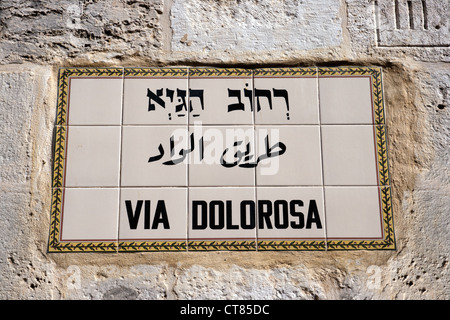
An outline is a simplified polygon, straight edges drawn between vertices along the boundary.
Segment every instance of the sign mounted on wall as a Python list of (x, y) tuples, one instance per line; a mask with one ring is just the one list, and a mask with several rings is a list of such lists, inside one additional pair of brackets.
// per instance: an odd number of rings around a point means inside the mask
[(349, 67), (309, 68), (230, 69), (210, 68), (64, 68), (60, 70), (55, 136), (49, 252), (95, 251), (100, 252), (232, 250), (318, 250), (395, 249), (387, 153), (386, 132), (382, 87), (381, 69), (369, 67)]

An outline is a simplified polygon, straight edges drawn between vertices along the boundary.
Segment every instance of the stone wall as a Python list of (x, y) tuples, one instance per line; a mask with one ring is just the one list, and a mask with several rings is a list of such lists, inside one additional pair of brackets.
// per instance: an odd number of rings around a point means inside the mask
[[(416, 1), (354, 0), (248, 0), (99, 0), (31, 1), (5, 0), (0, 2), (0, 279), (0, 299), (450, 299), (449, 281), (450, 141), (450, 67), (448, 2), (435, 0)], [(364, 65), (383, 67), (395, 231), (397, 247), (396, 251), (264, 252), (124, 253), (118, 254), (81, 253), (53, 254), (47, 253), (51, 195), (52, 144), (56, 109), (58, 68), (70, 66), (119, 66), (123, 67), (168, 66), (214, 66), (229, 67), (312, 66)]]

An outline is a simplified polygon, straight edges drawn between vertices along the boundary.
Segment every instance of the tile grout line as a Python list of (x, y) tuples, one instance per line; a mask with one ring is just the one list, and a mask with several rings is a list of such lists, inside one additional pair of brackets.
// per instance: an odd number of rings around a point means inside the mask
[(323, 204), (324, 215), (325, 237), (325, 251), (328, 251), (327, 242), (328, 237), (327, 230), (326, 212), (325, 197), (325, 193), (324, 172), (323, 149), (322, 130), (321, 115), (320, 96), (319, 73), (319, 68), (316, 66), (317, 99), (318, 112), (319, 128), (320, 153), (321, 163), (322, 188)]
[[(133, 189), (137, 188), (146, 189), (179, 189), (186, 188), (186, 186), (176, 186), (158, 185), (150, 186), (131, 185), (127, 186), (120, 187), (122, 189)], [(321, 188), (321, 185), (307, 185), (296, 184), (292, 185), (260, 185), (259, 188)], [(327, 185), (328, 188), (352, 188), (361, 187), (365, 188), (378, 187), (391, 187), (391, 184), (382, 185), (378, 185), (362, 184), (360, 185), (352, 184), (350, 185)], [(53, 189), (117, 189), (118, 187), (114, 186), (71, 186), (67, 187), (53, 187)], [(213, 187), (222, 188), (250, 188), (253, 186), (245, 185), (219, 185), (221, 186), (213, 185), (198, 185), (189, 187), (193, 188), (209, 188)]]
[[(257, 151), (257, 143), (256, 120), (256, 108), (255, 101), (256, 103), (255, 94), (255, 84), (254, 69), (251, 70), (252, 74), (251, 78), (252, 88), (252, 99), (251, 103), (252, 111), (251, 109), (252, 114), (253, 140), (254, 146), (254, 150)], [(257, 165), (254, 168), (254, 180), (253, 191), (254, 189), (253, 195), (255, 203), (255, 252), (259, 251), (258, 248), (258, 240), (259, 236), (258, 231), (259, 230), (258, 225), (259, 218), (258, 214), (257, 195)], [(255, 152), (255, 156), (258, 154)]]
[(119, 253), (119, 248), (120, 228), (120, 217), (121, 209), (120, 211), (121, 205), (121, 197), (122, 193), (121, 191), (122, 183), (121, 179), (122, 175), (122, 167), (123, 133), (123, 129), (124, 107), (124, 100), (125, 78), (125, 68), (122, 68), (122, 86), (121, 91), (122, 89), (121, 102), (121, 109), (120, 132), (120, 140), (119, 161), (120, 161), (119, 166), (119, 186), (118, 190), (119, 190), (118, 204), (117, 227), (117, 238), (116, 253)]
[[(189, 252), (189, 222), (190, 216), (189, 212), (190, 204), (189, 206), (190, 194), (189, 171), (190, 167), (191, 153), (187, 159), (186, 178), (186, 206), (187, 204), (186, 211), (186, 226), (185, 245), (186, 247), (185, 252)], [(190, 85), (190, 67), (187, 67), (187, 74), (186, 78), (187, 82), (187, 92), (186, 96), (187, 96), (186, 104), (187, 112), (187, 131), (186, 129), (187, 135), (188, 144), (190, 140), (189, 138), (190, 118), (190, 91), (189, 93)]]
[[(203, 127), (239, 127), (243, 126), (266, 127), (291, 127), (295, 126), (306, 127), (311, 127), (318, 126), (318, 124), (256, 124), (236, 124), (232, 123), (228, 124), (202, 124)], [(176, 127), (185, 126), (182, 124), (124, 124), (120, 126), (127, 127)], [(366, 123), (326, 123), (321, 126), (383, 126), (386, 124)], [(116, 127), (119, 125), (99, 124), (71, 124), (70, 127)], [(57, 124), (56, 127), (67, 127), (67, 125), (62, 126)]]

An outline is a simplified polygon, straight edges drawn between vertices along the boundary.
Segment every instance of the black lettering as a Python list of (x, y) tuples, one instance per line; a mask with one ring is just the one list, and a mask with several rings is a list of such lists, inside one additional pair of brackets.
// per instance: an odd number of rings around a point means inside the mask
[(183, 110), (186, 110), (187, 112), (186, 101), (186, 96), (187, 90), (177, 89), (177, 97), (179, 98), (178, 101), (181, 102), (181, 103), (175, 106), (175, 112), (179, 112)]
[(311, 229), (311, 224), (314, 223), (315, 223), (318, 229), (321, 229), (322, 227), (318, 210), (317, 205), (315, 200), (310, 200), (307, 217), (306, 228), (307, 229)]
[(239, 226), (237, 225), (233, 225), (232, 222), (232, 202), (231, 200), (227, 200), (226, 203), (226, 229), (232, 230), (233, 229), (239, 229)]
[(291, 200), (289, 206), (290, 204), (290, 215), (294, 217), (298, 217), (298, 222), (294, 221), (291, 221), (291, 227), (294, 229), (300, 229), (304, 228), (305, 223), (304, 222), (304, 215), (302, 212), (298, 211), (296, 211), (296, 206), (303, 207), (303, 201), (299, 200)]
[(244, 89), (244, 96), (248, 98), (249, 100), (250, 106), (250, 110), (253, 111), (253, 91), (250, 89)]
[(259, 229), (265, 229), (264, 224), (266, 224), (268, 229), (272, 229), (273, 228), (271, 222), (270, 217), (272, 214), (272, 204), (270, 200), (259, 200), (258, 203), (258, 207), (259, 225)]
[(241, 101), (241, 91), (239, 90), (233, 90), (229, 88), (228, 89), (228, 97), (236, 97), (238, 101), (237, 103), (229, 104), (228, 107), (228, 112), (234, 111), (236, 110), (240, 110), (244, 111), (245, 108), (243, 103)]
[[(164, 229), (170, 229), (170, 227), (166, 208), (164, 200), (159, 200), (156, 209), (155, 214), (152, 225), (152, 229), (158, 229), (158, 225), (162, 222)], [(149, 210), (150, 208), (150, 201), (148, 201), (149, 203)]]
[(286, 105), (287, 111), (286, 116), (287, 114), (287, 118), (289, 121), (289, 103), (288, 94), (287, 90), (283, 89), (277, 89), (273, 88), (273, 91), (274, 97), (280, 97), (284, 98)]
[(175, 91), (170, 89), (166, 88), (166, 97), (169, 97), (171, 102), (173, 102), (174, 95)]
[(165, 102), (161, 97), (163, 94), (163, 89), (158, 89), (156, 90), (156, 94), (152, 91), (149, 89), (147, 89), (147, 97), (149, 97), (148, 111), (152, 111), (156, 109), (155, 106), (156, 105), (152, 103), (152, 100), (159, 104), (162, 108), (165, 108)]
[[(210, 228), (214, 230), (219, 230), (224, 228), (224, 204), (222, 201), (218, 200), (214, 200), (209, 203), (210, 216)], [(216, 218), (216, 206), (218, 209), (218, 215), (216, 220)]]
[[(192, 202), (192, 228), (195, 230), (201, 230), (206, 229), (207, 225), (207, 203), (204, 201), (198, 200)], [(201, 211), (200, 213), (201, 215), (201, 222), (199, 222), (199, 206)]]
[(142, 200), (138, 200), (137, 202), (135, 211), (133, 212), (131, 200), (125, 200), (125, 202), (128, 218), (130, 229), (136, 229), (138, 224), (139, 219), (142, 206), (143, 202)]
[(260, 89), (255, 89), (255, 95), (257, 102), (257, 109), (255, 109), (259, 112), (261, 110), (260, 97), (266, 97), (268, 101), (269, 105), (269, 109), (272, 110), (272, 101), (271, 92), (270, 90)]
[[(255, 213), (255, 202), (250, 200), (245, 200), (241, 202), (240, 207), (240, 222), (242, 229), (254, 229), (255, 227), (256, 222)], [(247, 207), (249, 207), (248, 211)], [(249, 217), (246, 216), (249, 215)], [(248, 223), (246, 222), (249, 221)]]
[[(283, 200), (276, 200), (274, 203), (274, 222), (275, 228), (280, 229), (284, 229), (288, 228), (289, 224), (288, 219), (288, 205), (287, 201)], [(280, 212), (280, 207), (281, 209), (281, 215)], [(281, 217), (282, 215), (282, 219), (280, 219)]]
[(189, 89), (189, 107), (190, 105), (189, 111), (193, 112), (192, 99), (194, 97), (195, 97), (199, 98), (201, 107), (201, 110), (204, 110), (204, 98), (203, 93), (204, 95), (204, 90), (202, 89)]
[(151, 201), (149, 200), (145, 200), (144, 219), (144, 229), (150, 229), (150, 207)]

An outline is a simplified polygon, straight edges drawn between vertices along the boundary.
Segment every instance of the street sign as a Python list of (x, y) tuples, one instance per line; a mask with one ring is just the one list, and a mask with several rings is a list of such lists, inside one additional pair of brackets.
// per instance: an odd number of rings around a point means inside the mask
[(244, 69), (231, 68), (64, 68), (60, 69), (54, 147), (54, 161), (49, 252), (91, 251), (124, 252), (130, 251), (279, 250), (314, 250), (395, 249), (381, 71), (378, 67), (319, 67)]

